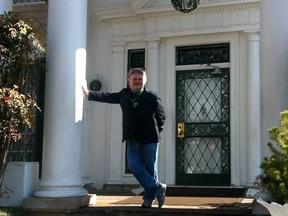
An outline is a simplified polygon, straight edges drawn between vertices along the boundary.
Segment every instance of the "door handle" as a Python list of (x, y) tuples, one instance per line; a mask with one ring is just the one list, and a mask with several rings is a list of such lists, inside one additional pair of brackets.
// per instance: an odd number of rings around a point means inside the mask
[(177, 128), (177, 137), (180, 138), (184, 138), (185, 132), (185, 124), (183, 123), (178, 123)]

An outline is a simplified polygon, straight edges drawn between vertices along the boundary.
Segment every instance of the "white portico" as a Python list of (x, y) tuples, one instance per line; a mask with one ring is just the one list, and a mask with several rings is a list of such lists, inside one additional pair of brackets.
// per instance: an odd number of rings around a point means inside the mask
[[(171, 8), (170, 1), (132, 1), (131, 6), (127, 5), (117, 9), (113, 6), (104, 8), (99, 4), (96, 11), (96, 16), (100, 18), (99, 26), (105, 25), (105, 30), (111, 31), (110, 42), (112, 49), (112, 63), (111, 70), (107, 69), (101, 75), (107, 77), (108, 85), (105, 90), (111, 90), (116, 91), (125, 86), (125, 77), (129, 50), (144, 48), (146, 52), (146, 59), (145, 66), (148, 72), (147, 88), (158, 91), (164, 103), (168, 116), (160, 147), (160, 179), (172, 185), (176, 185), (175, 130), (176, 126), (175, 117), (175, 110), (176, 104), (175, 93), (176, 85), (175, 81), (176, 71), (194, 68), (187, 66), (179, 67), (175, 66), (175, 47), (208, 44), (230, 43), (231, 56), (229, 65), (231, 77), (231, 159), (231, 185), (251, 185), (255, 177), (260, 171), (259, 166), (262, 157), (246, 152), (258, 152), (261, 148), (260, 120), (259, 116), (260, 102), (260, 39), (259, 32), (260, 14), (258, 1), (245, 2), (241, 1), (237, 2), (225, 1), (225, 4), (208, 1), (202, 1), (201, 6), (191, 13), (187, 14), (182, 14)], [(121, 120), (121, 112), (118, 107), (99, 104), (88, 104), (87, 107), (94, 111), (94, 115), (89, 111), (89, 119), (94, 122), (99, 121), (103, 115), (94, 108), (108, 107), (111, 111), (106, 112), (111, 119), (107, 119), (106, 133), (111, 130), (110, 135), (111, 140), (107, 139), (108, 143), (106, 158), (121, 158), (122, 163), (117, 163), (112, 159), (106, 159), (108, 172), (106, 178), (108, 179), (107, 184), (126, 184), (135, 183), (133, 176), (124, 173), (125, 145), (121, 145), (121, 124), (115, 124)], [(104, 67), (96, 64), (97, 57), (94, 62), (88, 63), (91, 68)], [(88, 69), (87, 78), (91, 80), (93, 74)], [(103, 134), (104, 130), (98, 127), (95, 133)], [(96, 143), (96, 139), (90, 136), (91, 142)], [(109, 82), (110, 72), (113, 79)], [(95, 38), (101, 35), (96, 33)], [(110, 88), (110, 83), (114, 83)]]
[[(288, 6), (288, 1), (284, 0), (273, 1), (269, 0), (234, 1), (222, 0), (202, 0), (199, 8), (188, 14), (182, 14), (174, 10), (168, 0), (151, 1), (135, 0), (131, 1), (117, 0), (106, 1), (82, 0), (49, 0), (48, 18), (46, 91), (45, 108), (44, 142), (42, 176), (38, 190), (34, 194), (39, 200), (51, 197), (57, 198), (70, 197), (85, 197), (88, 193), (83, 188), (82, 176), (88, 179), (97, 189), (106, 184), (133, 184), (137, 183), (132, 175), (125, 172), (125, 144), (121, 143), (122, 118), (119, 106), (86, 102), (81, 93), (81, 82), (86, 78), (88, 83), (98, 76), (102, 80), (102, 91), (117, 91), (126, 86), (126, 76), (128, 65), (128, 54), (130, 50), (145, 49), (145, 67), (148, 72), (147, 88), (159, 92), (167, 113), (167, 119), (160, 147), (159, 175), (162, 181), (170, 185), (176, 185), (176, 158), (175, 154), (176, 144), (175, 131), (176, 84), (175, 79), (177, 71), (194, 69), (194, 66), (175, 66), (176, 47), (228, 43), (230, 47), (230, 64), (221, 64), (230, 69), (230, 77), (231, 175), (231, 186), (250, 186), (260, 171), (259, 165), (264, 156), (268, 155), (266, 144), (268, 142), (267, 129), (278, 124), (279, 112), (287, 108), (288, 55), (287, 24), (288, 16), (285, 10)], [(2, 12), (10, 9), (12, 0), (1, 0), (0, 7)]]

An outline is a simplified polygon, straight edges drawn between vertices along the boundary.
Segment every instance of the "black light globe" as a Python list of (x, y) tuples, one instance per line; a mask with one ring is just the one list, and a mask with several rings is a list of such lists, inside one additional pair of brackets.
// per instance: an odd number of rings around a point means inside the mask
[(177, 10), (183, 13), (188, 13), (192, 11), (198, 7), (200, 3), (200, 0), (171, 0), (172, 6)]
[(96, 79), (95, 79), (91, 81), (90, 84), (90, 89), (93, 91), (100, 91), (102, 86), (102, 84), (100, 80)]

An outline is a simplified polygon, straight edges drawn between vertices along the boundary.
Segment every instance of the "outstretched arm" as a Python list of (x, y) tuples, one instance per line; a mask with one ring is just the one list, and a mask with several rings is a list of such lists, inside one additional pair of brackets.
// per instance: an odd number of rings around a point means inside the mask
[(110, 103), (115, 104), (119, 104), (120, 102), (120, 98), (121, 92), (112, 93), (106, 92), (100, 92), (89, 90), (87, 86), (87, 84), (86, 82), (81, 85), (83, 93), (86, 96), (88, 96), (88, 100), (90, 100), (94, 101)]

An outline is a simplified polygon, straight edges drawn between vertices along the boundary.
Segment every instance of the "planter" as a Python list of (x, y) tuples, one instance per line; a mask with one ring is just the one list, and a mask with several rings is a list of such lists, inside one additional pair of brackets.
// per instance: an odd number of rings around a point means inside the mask
[(33, 192), (37, 189), (39, 178), (39, 162), (9, 162), (6, 169), (1, 189), (0, 206), (4, 207), (21, 207), (23, 199), (27, 197), (32, 196)]
[(288, 215), (288, 204), (282, 205), (281, 205), (277, 203), (268, 203), (264, 201), (258, 199), (253, 201), (252, 213), (253, 215), (270, 216), (284, 216)]

